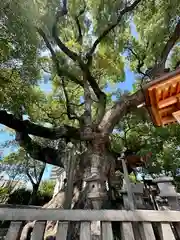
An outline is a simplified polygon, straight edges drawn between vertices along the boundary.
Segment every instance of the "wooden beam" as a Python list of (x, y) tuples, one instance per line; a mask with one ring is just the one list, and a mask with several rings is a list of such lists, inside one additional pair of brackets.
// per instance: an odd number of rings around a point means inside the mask
[(90, 222), (83, 222), (82, 224), (81, 222), (80, 233), (80, 240), (86, 240), (84, 239), (88, 240), (91, 240), (91, 233)]
[(11, 223), (9, 228), (5, 239), (8, 240), (17, 240), (19, 239), (22, 228), (22, 224), (23, 226), (22, 222), (17, 221), (19, 222), (13, 222)]
[(122, 224), (121, 231), (122, 239), (125, 240), (135, 240), (133, 231), (132, 224), (129, 222), (123, 222)]
[(168, 117), (163, 117), (162, 119), (162, 123), (163, 125), (171, 123), (176, 122), (176, 119), (172, 116), (166, 116)]
[(129, 178), (127, 167), (124, 159), (120, 160), (122, 161), (122, 165), (124, 174), (124, 178), (126, 183), (127, 189), (128, 201), (130, 210), (134, 210), (135, 209), (134, 202), (133, 194), (130, 181)]
[(4, 208), (0, 210), (0, 220), (9, 221), (7, 220), (16, 221), (31, 221), (35, 220), (40, 221), (59, 221), (57, 220), (64, 221), (114, 221), (137, 222), (135, 221), (144, 222), (180, 222), (180, 211), (166, 211), (144, 210), (136, 210), (132, 211), (120, 210), (72, 210), (50, 209), (8, 209)]
[(67, 238), (68, 224), (68, 222), (59, 222), (58, 225), (57, 233), (56, 234), (56, 238), (62, 240), (66, 240)]
[(170, 225), (169, 223), (161, 223), (159, 229), (160, 236), (161, 240), (175, 240), (175, 238)]
[(44, 222), (36, 222), (32, 232), (31, 239), (32, 240), (43, 240), (44, 238), (44, 234), (46, 225), (46, 221), (42, 221)]
[(152, 225), (149, 221), (149, 224), (148, 222), (144, 222), (142, 223), (141, 224), (141, 228), (140, 226), (142, 237), (143, 235), (143, 240), (156, 240), (153, 229)]
[(149, 91), (150, 90), (158, 86), (159, 87), (166, 88), (164, 87), (168, 84), (172, 84), (172, 82), (179, 82), (180, 78), (180, 68), (178, 68), (178, 69), (172, 72), (165, 74), (162, 76), (158, 78), (157, 79), (150, 82), (146, 85), (146, 89), (147, 87)]
[(112, 226), (111, 222), (102, 222), (101, 226), (102, 234), (102, 240), (113, 240), (113, 235)]
[(159, 101), (157, 104), (158, 108), (161, 109), (177, 103), (178, 102), (178, 98), (180, 95), (179, 93), (178, 95), (172, 96), (163, 100)]
[(173, 116), (180, 125), (180, 110), (178, 111), (177, 111), (172, 114)]
[(162, 123), (159, 112), (158, 113), (157, 107), (156, 109), (153, 105), (151, 108), (151, 111), (153, 115), (154, 121), (155, 119), (155, 123), (157, 126), (161, 126), (162, 124)]
[(177, 110), (177, 107), (174, 105), (172, 105), (166, 108), (161, 109), (160, 108), (159, 113), (162, 117), (164, 113), (165, 115), (166, 113), (169, 114), (171, 114)]

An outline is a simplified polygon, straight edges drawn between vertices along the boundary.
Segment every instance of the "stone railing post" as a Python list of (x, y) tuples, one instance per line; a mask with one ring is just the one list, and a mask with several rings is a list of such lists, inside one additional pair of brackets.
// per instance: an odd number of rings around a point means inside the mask
[(167, 198), (168, 200), (168, 204), (172, 211), (173, 210), (179, 210), (180, 208), (178, 203), (178, 199), (179, 195), (176, 191), (175, 188), (172, 183), (173, 182), (173, 178), (171, 177), (164, 176), (154, 179), (154, 182), (157, 183), (158, 189), (159, 187), (160, 192), (159, 196), (163, 198)]

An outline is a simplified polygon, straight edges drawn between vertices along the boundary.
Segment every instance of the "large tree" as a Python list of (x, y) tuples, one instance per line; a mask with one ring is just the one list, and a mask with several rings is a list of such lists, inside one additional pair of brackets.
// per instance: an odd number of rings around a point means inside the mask
[[(122, 152), (116, 153), (111, 145), (116, 136), (115, 130), (118, 124), (122, 123), (127, 115), (136, 110), (137, 106), (144, 102), (144, 91), (154, 83), (155, 78), (164, 75), (170, 67), (170, 71), (179, 66), (179, 56), (180, 20), (179, 22), (180, 4), (179, 0), (165, 1), (143, 0), (125, 1), (112, 1), (75, 0), (23, 1), (5, 0), (1, 5), (1, 37), (0, 41), (1, 51), (1, 98), (0, 123), (16, 131), (16, 140), (32, 158), (58, 166), (64, 167), (64, 157), (65, 143), (72, 142), (79, 146), (80, 159), (74, 180), (76, 182), (84, 178), (84, 173), (89, 171), (89, 175), (93, 175), (94, 168), (99, 171), (94, 174), (101, 176), (101, 187), (103, 192), (105, 180), (111, 178), (114, 174), (116, 169), (121, 168), (118, 164), (117, 158)], [(105, 88), (125, 80), (125, 69), (128, 64), (135, 73), (136, 79), (136, 90), (132, 93), (106, 93)], [(53, 87), (51, 94), (45, 95), (38, 87), (39, 80), (42, 73), (48, 75)], [(32, 136), (36, 136), (59, 142), (58, 147), (40, 145)], [(112, 94), (120, 96), (116, 102), (112, 101)], [(135, 24), (137, 33), (133, 33), (132, 28)], [(44, 126), (48, 121), (52, 127)], [(140, 116), (146, 116), (147, 112), (143, 109), (144, 113)], [(28, 116), (28, 120), (24, 120), (24, 115)]]

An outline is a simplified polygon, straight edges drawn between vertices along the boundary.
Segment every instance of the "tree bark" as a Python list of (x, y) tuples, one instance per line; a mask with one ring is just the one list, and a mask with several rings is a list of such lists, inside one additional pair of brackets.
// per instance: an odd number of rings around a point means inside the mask
[(43, 164), (45, 165), (43, 166), (39, 175), (36, 183), (32, 183), (33, 189), (31, 197), (29, 201), (28, 205), (35, 205), (37, 196), (37, 193), (39, 188), (40, 182), (41, 184), (42, 177), (44, 173), (45, 167), (47, 165)]
[(33, 184), (33, 188), (32, 192), (28, 205), (37, 205), (35, 204), (36, 202), (37, 194), (39, 186), (39, 184)]

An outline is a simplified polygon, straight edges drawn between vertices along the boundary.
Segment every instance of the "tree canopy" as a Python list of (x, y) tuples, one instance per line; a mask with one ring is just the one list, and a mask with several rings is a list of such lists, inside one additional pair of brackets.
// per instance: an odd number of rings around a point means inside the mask
[[(0, 5), (0, 20), (1, 24), (0, 33), (0, 66), (1, 70), (0, 77), (0, 123), (15, 131), (17, 143), (34, 159), (60, 166), (64, 166), (61, 161), (64, 142), (59, 140), (90, 143), (97, 149), (101, 139), (113, 148), (119, 151), (128, 146), (142, 152), (144, 149), (148, 151), (156, 146), (155, 159), (165, 159), (175, 146), (178, 151), (178, 126), (157, 129), (152, 125), (146, 109), (136, 110), (137, 106), (144, 102), (143, 90), (150, 86), (155, 78), (164, 74), (169, 67), (171, 71), (178, 67), (180, 59), (179, 51), (180, 23), (179, 19), (180, 11), (180, 4), (179, 0), (163, 1), (148, 0), (120, 1), (66, 0), (58, 1), (54, 0), (42, 1), (5, 0)], [(129, 66), (135, 75), (135, 86), (131, 93), (124, 92), (117, 88), (119, 82), (125, 81), (125, 71)], [(43, 92), (39, 86), (43, 78), (47, 78), (52, 87), (52, 91), (48, 94)], [(45, 145), (39, 143), (38, 137), (48, 139), (49, 143)], [(60, 141), (58, 146), (54, 147), (53, 142)], [(117, 102), (112, 100), (112, 95), (116, 96)], [(116, 91), (107, 91), (113, 87)], [(133, 126), (128, 131), (128, 124)], [(146, 146), (142, 144), (146, 140)], [(138, 146), (132, 146), (136, 142)], [(50, 126), (46, 126), (48, 122)], [(114, 130), (118, 130), (117, 134)]]

